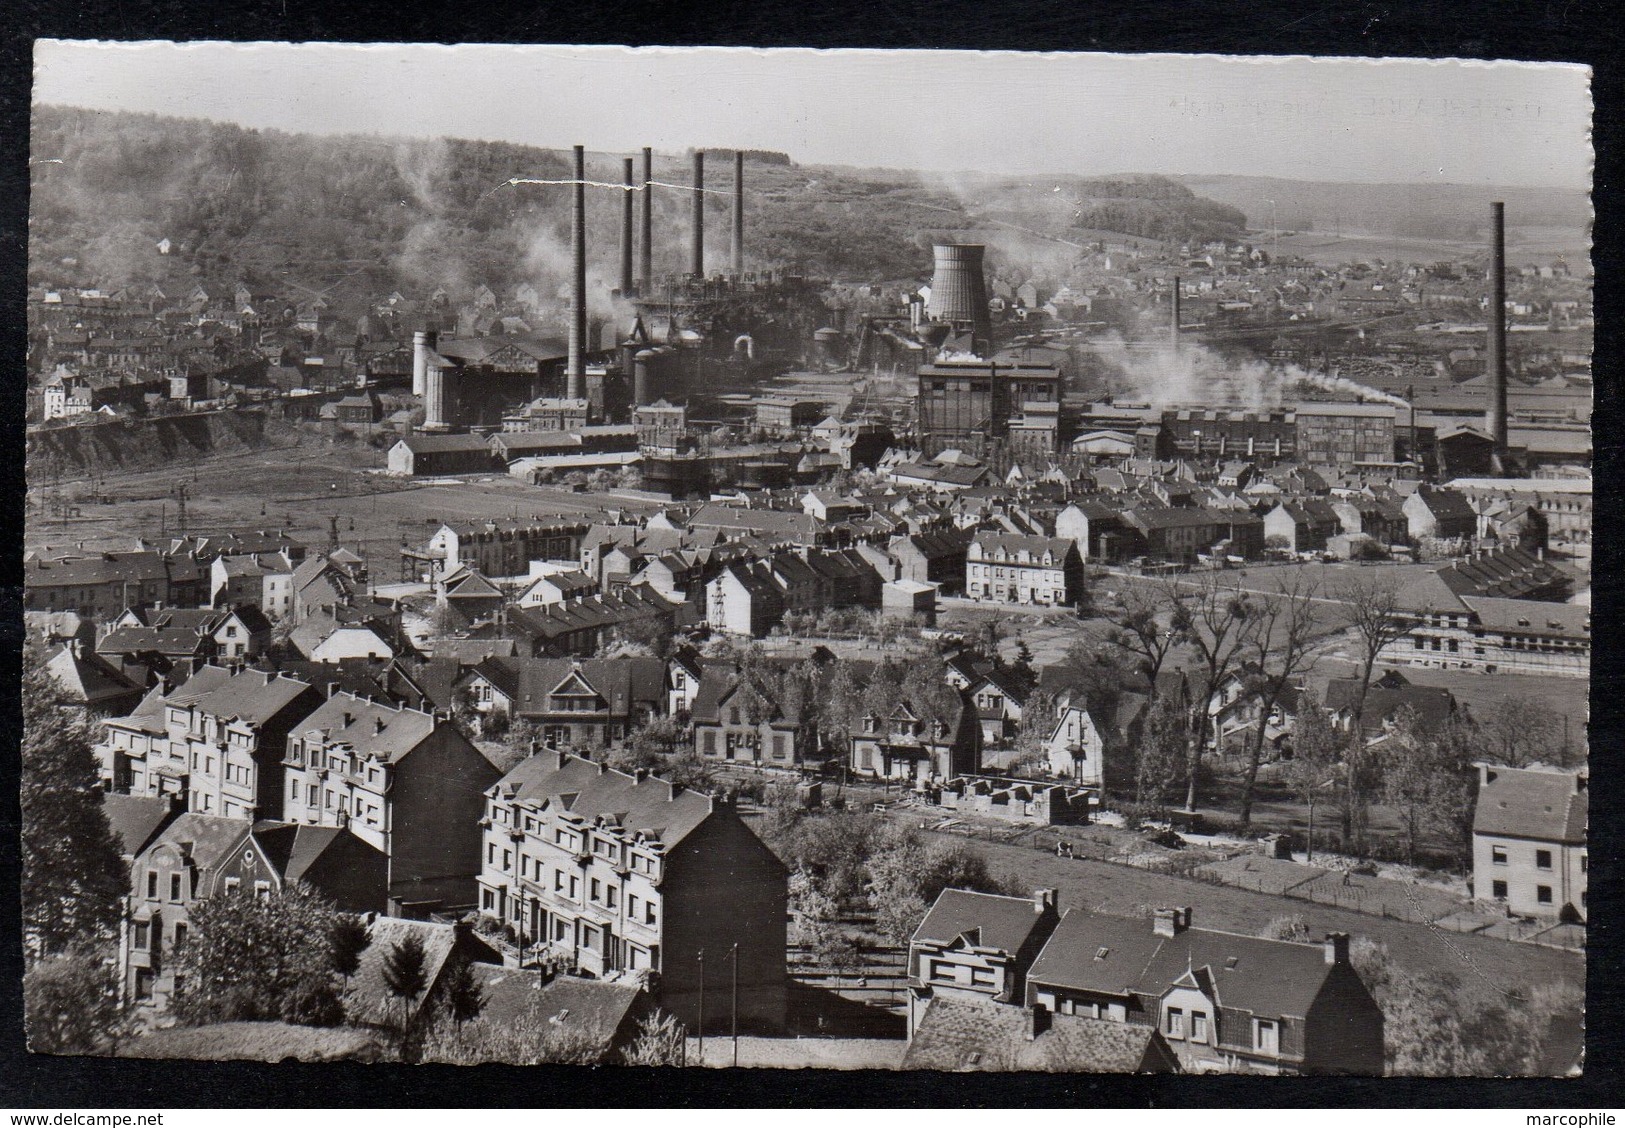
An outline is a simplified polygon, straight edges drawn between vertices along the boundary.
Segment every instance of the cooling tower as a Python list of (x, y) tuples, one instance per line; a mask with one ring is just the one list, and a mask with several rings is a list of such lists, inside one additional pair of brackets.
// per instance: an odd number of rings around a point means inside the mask
[(437, 335), (434, 331), (421, 330), (413, 332), (413, 372), (412, 395), (423, 397), (426, 393), (429, 353), (437, 347)]
[(951, 323), (959, 328), (971, 327), (978, 355), (991, 355), (991, 331), (988, 299), (984, 275), (984, 246), (973, 244), (939, 244), (934, 246), (934, 270), (927, 312), (932, 320)]

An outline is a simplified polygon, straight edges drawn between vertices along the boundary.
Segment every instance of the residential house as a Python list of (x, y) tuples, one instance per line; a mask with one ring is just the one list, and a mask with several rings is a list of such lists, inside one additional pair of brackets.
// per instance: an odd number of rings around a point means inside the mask
[[(1392, 730), (1394, 720), (1401, 711), (1409, 711), (1424, 731), (1438, 731), (1456, 714), (1457, 703), (1453, 694), (1446, 688), (1414, 685), (1397, 670), (1388, 670), (1373, 680), (1366, 694), (1361, 720), (1367, 741), (1376, 741)], [(1323, 703), (1335, 727), (1346, 732), (1352, 728), (1355, 711), (1359, 707), (1360, 677), (1333, 678), (1326, 683)]]
[(1158, 1028), (1187, 1072), (1382, 1075), (1384, 1015), (1349, 960), (1348, 935), (1333, 932), (1320, 944), (1275, 940), (1191, 927), (1190, 908), (1157, 909), (1151, 921), (1122, 919), (1080, 908), (1067, 911), (1027, 974), (1026, 1002), (1056, 1012)]
[(1019, 1008), (1025, 999), (1028, 971), (1060, 921), (1055, 889), (1040, 889), (1030, 898), (1002, 896), (959, 889), (944, 889), (910, 938), (908, 957), (908, 1027), (911, 1038), (919, 1028), (928, 1005), (939, 999), (968, 1002), (994, 1002)]
[(980, 602), (1008, 602), (1049, 606), (1072, 605), (1082, 597), (1084, 585), (1084, 565), (1075, 543), (1071, 539), (980, 532), (971, 540), (966, 557), (966, 594), (973, 600)]
[(1302, 553), (1325, 550), (1328, 538), (1342, 531), (1342, 525), (1333, 507), (1323, 499), (1310, 498), (1298, 500), (1281, 501), (1262, 518), (1266, 546), (1282, 548), (1294, 553)]
[[(230, 663), (250, 662), (265, 651), (273, 632), (273, 625), (257, 606), (244, 605), (225, 608), (126, 608), (109, 626), (109, 635), (125, 627), (146, 628), (156, 632), (193, 631), (213, 644), (187, 648), (185, 636), (178, 636), (178, 646), (165, 645), (163, 635), (158, 640), (162, 648), (140, 648), (139, 633), (109, 644), (106, 653), (142, 664), (142, 656), (179, 658), (195, 667), (211, 657)], [(147, 665), (161, 673), (169, 673), (175, 663), (171, 661), (163, 668)]]
[(388, 856), (390, 912), (454, 909), (472, 904), (480, 865), (480, 819), (484, 809), (483, 793), (501, 774), (453, 723), (434, 714), (386, 705), (342, 692), (334, 694), (308, 715), (286, 741), (284, 819), (314, 825), (347, 827)]
[(1081, 1073), (1179, 1073), (1179, 1060), (1158, 1029), (1052, 1012), (1042, 1006), (1020, 1007), (994, 1002), (942, 997), (930, 999), (910, 1040), (901, 1065), (904, 1070), (965, 1071), (1035, 1071)]
[(977, 671), (977, 679), (967, 688), (976, 707), (981, 727), (983, 747), (1006, 745), (1016, 737), (1022, 726), (1024, 706), (1029, 695), (1028, 684), (1015, 670), (986, 663), (985, 668)]
[(210, 566), (210, 604), (218, 608), (249, 606), (258, 608), (266, 617), (275, 622), (293, 616), (293, 578), (294, 564), (286, 555), (279, 553), (264, 554), (256, 553), (244, 556), (224, 555), (215, 558)]
[(1504, 903), (1509, 913), (1522, 916), (1549, 917), (1582, 922), (1587, 919), (1588, 774), (1540, 769), (1517, 769), (1481, 763), (1473, 829), (1473, 892), (1476, 898)]
[(282, 814), (282, 749), (288, 733), (321, 703), (320, 693), (306, 682), (253, 668), (234, 670), (208, 665), (161, 699), (165, 739), (141, 741), (133, 725), (111, 724), (98, 750), (103, 772), (115, 791), (143, 794), (179, 793), (190, 811), (233, 817), (279, 818)]
[(119, 971), (124, 998), (135, 1005), (161, 1010), (168, 1006), (176, 988), (173, 952), (188, 941), (190, 907), (198, 901), (226, 889), (218, 879), (253, 826), (249, 819), (186, 812), (176, 818), (133, 859), (121, 935)]
[(898, 575), (894, 578), (939, 585), (942, 591), (950, 593), (963, 591), (966, 575), (966, 560), (970, 544), (975, 535), (971, 530), (951, 529), (947, 530), (931, 530), (892, 538), (887, 545), (888, 555), (897, 562)]
[(99, 622), (110, 619), (127, 607), (179, 602), (171, 592), (171, 560), (160, 552), (146, 551), (73, 555), (50, 559), (37, 554), (23, 563), (24, 610), (33, 611), (74, 611)]
[(1055, 520), (1055, 536), (1073, 540), (1084, 560), (1096, 559), (1112, 562), (1124, 559), (1138, 552), (1144, 540), (1139, 532), (1128, 527), (1120, 509), (1103, 501), (1091, 499), (1069, 504), (1058, 513)]
[(690, 710), (695, 751), (704, 759), (793, 769), (815, 760), (818, 750), (813, 744), (812, 733), (802, 727), (799, 718), (787, 716), (771, 686), (755, 683), (731, 663), (706, 662)]
[(711, 630), (748, 637), (763, 637), (781, 621), (785, 612), (784, 593), (767, 564), (759, 561), (742, 562), (728, 565), (706, 585), (706, 613)]
[(598, 979), (653, 979), (656, 1001), (693, 1032), (726, 1030), (736, 1013), (741, 1031), (781, 1033), (786, 1011), (787, 871), (741, 819), (732, 804), (641, 772), (626, 774), (558, 750), (530, 756), (485, 792), (483, 867), (479, 877), (479, 911), (516, 928), (522, 960), (556, 960)]
[[(522, 590), (515, 601), (521, 607), (549, 606), (586, 598), (598, 592), (598, 586), (591, 577), (578, 570), (562, 570), (537, 573), (533, 567), (533, 579)], [(662, 591), (663, 595), (671, 596), (666, 592)]]
[(86, 650), (78, 641), (48, 647), (44, 653), (45, 670), (54, 680), (58, 692), (57, 705), (76, 706), (93, 716), (118, 715), (134, 707), (141, 699), (143, 686), (100, 655)]
[(1043, 753), (1050, 775), (1069, 779), (1081, 785), (1099, 788), (1103, 785), (1104, 761), (1104, 741), (1101, 732), (1089, 712), (1082, 694), (1067, 693), (1057, 699), (1053, 725), (1043, 743)]
[[(465, 962), (476, 972), (476, 982), (484, 982), (484, 970), (501, 964), (501, 954), (465, 921), (445, 922), (370, 915), (367, 919), (368, 944), (360, 952), (357, 971), (350, 977), (345, 1001), (346, 1021), (349, 1025), (381, 1027), (389, 1031), (420, 1030), (444, 1010), (448, 972)], [(423, 949), (424, 989), (409, 1000), (393, 994), (385, 970), (394, 953), (415, 935)]]
[(1409, 496), (1401, 506), (1406, 519), (1408, 536), (1414, 541), (1430, 538), (1436, 540), (1468, 540), (1474, 537), (1477, 529), (1477, 516), (1464, 495), (1453, 489), (1439, 488), (1424, 484)]
[(547, 743), (579, 748), (602, 748), (619, 741), (653, 717), (665, 713), (667, 665), (654, 657), (627, 657), (611, 659), (489, 658), (476, 667), (466, 682), (476, 710), (483, 714), (502, 713), (540, 728)]
[(866, 712), (851, 735), (851, 768), (862, 775), (902, 781), (920, 787), (929, 783), (978, 772), (981, 767), (981, 729), (973, 702), (964, 692), (945, 687), (946, 692), (934, 700), (901, 701), (887, 713)]

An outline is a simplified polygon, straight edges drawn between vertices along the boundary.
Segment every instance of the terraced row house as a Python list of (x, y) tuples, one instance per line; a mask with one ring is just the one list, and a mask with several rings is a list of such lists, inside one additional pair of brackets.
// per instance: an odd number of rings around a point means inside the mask
[(741, 819), (731, 803), (640, 772), (624, 773), (562, 751), (544, 750), (523, 761), (484, 794), (483, 857), (478, 881), (480, 912), (513, 928), (524, 964), (553, 963), (593, 978), (651, 982), (661, 1007), (695, 1031), (719, 1032), (730, 1023), (736, 974), (740, 1030), (779, 1033), (785, 1024), (787, 876), (784, 866)]

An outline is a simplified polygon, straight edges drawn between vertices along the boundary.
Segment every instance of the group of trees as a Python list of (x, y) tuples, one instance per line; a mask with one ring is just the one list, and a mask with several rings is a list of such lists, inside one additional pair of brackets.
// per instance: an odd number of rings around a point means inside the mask
[(65, 704), (63, 692), (36, 649), (26, 648), (21, 676), (22, 743), (20, 748), (21, 890), (25, 972), (25, 1015), (30, 1046), (49, 1052), (91, 1052), (121, 1033), (124, 1017), (114, 955), (122, 903), (129, 879), (120, 844), (105, 814), (90, 728), (81, 710)]
[(803, 944), (836, 967), (857, 963), (865, 940), (853, 919), (872, 912), (875, 930), (883, 942), (904, 945), (943, 889), (956, 888), (993, 893), (1021, 894), (1020, 881), (990, 870), (985, 855), (961, 839), (931, 839), (914, 829), (863, 810), (805, 811), (797, 805), (792, 788), (782, 787), (770, 795), (760, 833), (791, 870), (792, 943)]

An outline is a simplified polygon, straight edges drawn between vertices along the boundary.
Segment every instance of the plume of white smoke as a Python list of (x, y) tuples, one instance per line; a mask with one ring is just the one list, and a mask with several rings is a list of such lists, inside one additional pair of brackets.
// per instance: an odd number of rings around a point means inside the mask
[(1170, 341), (1130, 344), (1114, 332), (1095, 340), (1095, 351), (1120, 397), (1161, 407), (1180, 405), (1205, 405), (1255, 411), (1274, 410), (1294, 401), (1298, 390), (1305, 386), (1369, 401), (1406, 406), (1405, 400), (1340, 376), (1310, 370), (1291, 363), (1229, 359), (1194, 341), (1183, 340), (1177, 350)]

